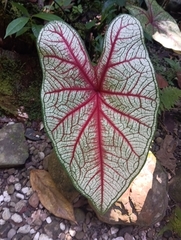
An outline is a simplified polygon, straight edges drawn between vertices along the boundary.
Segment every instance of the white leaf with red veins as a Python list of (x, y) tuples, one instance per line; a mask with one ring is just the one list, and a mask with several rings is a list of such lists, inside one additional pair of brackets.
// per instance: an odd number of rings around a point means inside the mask
[(78, 190), (91, 201), (96, 209), (103, 213), (122, 195), (134, 178), (139, 172), (145, 163), (156, 124), (156, 118), (159, 102), (157, 86), (153, 68), (144, 44), (142, 29), (138, 21), (133, 17), (124, 14), (117, 17), (110, 25), (105, 36), (103, 52), (97, 66), (93, 67), (88, 56), (83, 43), (78, 34), (73, 28), (64, 22), (55, 21), (48, 23), (41, 31), (37, 43), (41, 63), (43, 71), (43, 84), (41, 94), (45, 125), (48, 133), (52, 140), (59, 159), (66, 169)]

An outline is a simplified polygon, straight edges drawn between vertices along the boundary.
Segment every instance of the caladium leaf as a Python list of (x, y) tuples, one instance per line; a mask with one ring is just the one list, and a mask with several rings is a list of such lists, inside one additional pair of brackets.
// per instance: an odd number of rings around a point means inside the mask
[(176, 51), (181, 51), (181, 32), (176, 22), (173, 17), (162, 8), (156, 1), (157, 0), (145, 0), (145, 2), (147, 6), (147, 11), (139, 7), (133, 5), (129, 6), (126, 7), (132, 15), (136, 17), (140, 22), (142, 26), (146, 33), (153, 37), (153, 39), (162, 44), (164, 47), (172, 49)]
[(97, 66), (93, 67), (88, 56), (83, 43), (78, 34), (72, 27), (62, 21), (53, 21), (46, 25), (41, 31), (37, 41), (37, 45), (43, 72), (43, 84), (41, 94), (45, 126), (53, 142), (57, 155), (72, 179), (77, 189), (91, 201), (97, 210), (103, 213), (109, 208), (128, 187), (131, 182), (144, 165), (155, 128), (157, 111), (159, 102), (157, 86), (153, 68), (143, 41), (143, 33), (139, 21), (128, 15), (124, 14), (117, 17), (110, 25), (105, 36), (102, 55)]

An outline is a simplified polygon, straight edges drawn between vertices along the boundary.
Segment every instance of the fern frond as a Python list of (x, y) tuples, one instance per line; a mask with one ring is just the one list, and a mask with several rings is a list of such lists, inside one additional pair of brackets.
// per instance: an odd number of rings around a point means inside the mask
[(161, 90), (160, 91), (160, 111), (170, 110), (170, 109), (174, 107), (174, 106), (178, 101), (180, 97), (181, 99), (181, 90), (175, 87), (168, 87)]

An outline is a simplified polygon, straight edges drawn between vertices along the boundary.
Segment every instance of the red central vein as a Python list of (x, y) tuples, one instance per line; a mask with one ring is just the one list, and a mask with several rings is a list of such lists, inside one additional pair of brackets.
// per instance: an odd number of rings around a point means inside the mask
[(100, 178), (101, 194), (101, 206), (103, 205), (104, 199), (104, 165), (103, 148), (102, 144), (103, 142), (102, 137), (102, 133), (101, 118), (102, 112), (101, 107), (101, 103), (100, 99), (101, 97), (99, 93), (97, 93), (97, 110), (96, 108), (97, 114), (96, 113), (97, 121), (97, 131), (98, 141), (98, 145), (100, 150), (99, 152), (99, 156), (100, 162), (98, 163), (100, 168)]

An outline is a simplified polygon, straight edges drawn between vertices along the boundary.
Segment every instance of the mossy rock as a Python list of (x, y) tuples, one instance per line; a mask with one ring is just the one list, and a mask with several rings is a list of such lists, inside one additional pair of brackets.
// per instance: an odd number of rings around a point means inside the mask
[(39, 64), (38, 55), (33, 56), (29, 55), (20, 55), (6, 50), (0, 49), (0, 83), (1, 81), (0, 90), (0, 111), (1, 113), (5, 112), (7, 114), (16, 115), (19, 108), (23, 106), (30, 119), (40, 119), (41, 117), (40, 89), (41, 89), (42, 76), (41, 69)]

